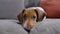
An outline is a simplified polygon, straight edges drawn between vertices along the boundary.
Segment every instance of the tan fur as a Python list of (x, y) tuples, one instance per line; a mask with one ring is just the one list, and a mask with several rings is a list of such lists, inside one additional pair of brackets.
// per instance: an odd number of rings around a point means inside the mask
[(19, 14), (18, 13), (18, 17), (17, 15), (19, 21), (21, 22), (23, 27), (28, 29), (32, 29), (32, 28), (37, 22), (42, 21), (44, 17), (46, 14), (46, 12), (43, 12), (43, 11), (39, 9), (27, 8), (25, 9)]

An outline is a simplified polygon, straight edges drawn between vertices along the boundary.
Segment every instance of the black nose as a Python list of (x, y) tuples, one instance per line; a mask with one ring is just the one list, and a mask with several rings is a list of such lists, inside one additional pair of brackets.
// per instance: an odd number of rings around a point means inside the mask
[(25, 28), (24, 28), (29, 34), (30, 30)]

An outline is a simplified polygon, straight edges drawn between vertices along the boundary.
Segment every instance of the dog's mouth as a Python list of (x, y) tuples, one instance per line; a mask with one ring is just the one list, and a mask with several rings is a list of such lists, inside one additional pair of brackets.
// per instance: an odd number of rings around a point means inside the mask
[(30, 31), (30, 29), (23, 28), (29, 33)]

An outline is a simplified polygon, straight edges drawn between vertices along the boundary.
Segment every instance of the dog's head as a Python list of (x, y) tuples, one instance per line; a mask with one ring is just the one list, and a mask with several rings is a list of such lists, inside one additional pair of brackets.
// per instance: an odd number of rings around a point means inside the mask
[(21, 11), (23, 12), (19, 13), (17, 17), (18, 17), (18, 19), (21, 23), (23, 27), (30, 30), (36, 23), (43, 20), (44, 16), (46, 16), (46, 12), (40, 7), (35, 7), (31, 8), (27, 8)]

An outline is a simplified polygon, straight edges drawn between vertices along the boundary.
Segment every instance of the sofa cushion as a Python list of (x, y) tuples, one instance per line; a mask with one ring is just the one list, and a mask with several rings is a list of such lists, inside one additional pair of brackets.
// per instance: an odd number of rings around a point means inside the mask
[(45, 9), (47, 13), (47, 17), (52, 18), (60, 18), (60, 0), (41, 0), (41, 4), (40, 5)]
[(0, 34), (28, 34), (21, 25), (17, 24), (18, 20), (6, 20), (8, 19), (1, 20), (0, 18)]
[(31, 30), (30, 34), (60, 34), (60, 19), (47, 19), (41, 22), (36, 24), (35, 27)]
[(17, 14), (24, 8), (24, 0), (0, 0), (0, 18), (4, 18), (11, 19), (15, 19)]

